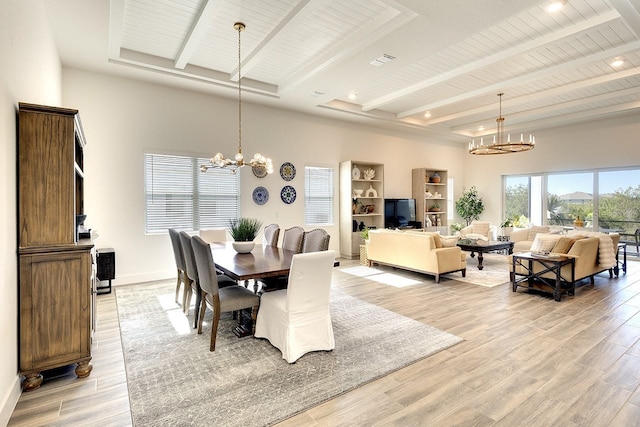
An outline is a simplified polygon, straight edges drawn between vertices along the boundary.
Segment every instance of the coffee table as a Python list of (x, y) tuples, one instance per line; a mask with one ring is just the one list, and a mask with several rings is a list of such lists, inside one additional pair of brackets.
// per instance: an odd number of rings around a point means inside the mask
[(471, 252), (470, 256), (474, 258), (476, 252), (478, 255), (478, 269), (481, 270), (484, 268), (483, 264), (483, 254), (491, 252), (505, 252), (512, 255), (514, 243), (509, 241), (491, 241), (464, 239), (462, 239), (457, 242), (457, 246), (461, 248), (462, 250)]

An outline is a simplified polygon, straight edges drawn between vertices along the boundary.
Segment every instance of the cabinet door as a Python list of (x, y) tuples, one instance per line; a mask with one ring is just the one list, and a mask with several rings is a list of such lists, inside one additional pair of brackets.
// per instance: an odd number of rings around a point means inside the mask
[(20, 256), (20, 370), (24, 372), (48, 369), (68, 364), (90, 355), (90, 278), (91, 264), (89, 252), (74, 251), (27, 255)]
[(19, 235), (20, 247), (33, 247), (75, 243), (74, 148), (74, 117), (21, 110), (19, 118)]

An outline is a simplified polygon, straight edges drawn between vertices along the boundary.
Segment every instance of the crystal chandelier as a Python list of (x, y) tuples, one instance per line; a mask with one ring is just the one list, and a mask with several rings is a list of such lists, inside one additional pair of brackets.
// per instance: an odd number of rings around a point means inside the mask
[(233, 160), (225, 157), (219, 152), (209, 160), (210, 164), (204, 164), (200, 167), (202, 172), (206, 172), (210, 168), (228, 168), (233, 174), (240, 168), (248, 165), (254, 168), (259, 168), (263, 169), (269, 174), (273, 172), (273, 167), (272, 160), (258, 153), (257, 152), (250, 161), (246, 162), (242, 153), (242, 99), (241, 76), (241, 33), (245, 28), (245, 24), (238, 22), (233, 25), (238, 33), (238, 151)]
[(504, 127), (504, 118), (502, 115), (502, 99), (503, 93), (498, 94), (500, 101), (500, 112), (499, 116), (496, 120), (497, 124), (497, 133), (493, 137), (493, 142), (485, 144), (483, 138), (480, 139), (480, 143), (476, 145), (475, 139), (470, 142), (468, 148), (470, 154), (479, 155), (505, 154), (531, 150), (535, 147), (535, 138), (533, 135), (529, 135), (528, 141), (526, 141), (523, 134), (520, 135), (520, 140), (511, 142), (511, 135), (507, 133), (505, 141)]

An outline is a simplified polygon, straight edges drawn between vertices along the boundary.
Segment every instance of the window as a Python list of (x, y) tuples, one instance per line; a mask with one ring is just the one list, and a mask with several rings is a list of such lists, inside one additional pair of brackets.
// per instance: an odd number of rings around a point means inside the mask
[(310, 226), (333, 225), (333, 169), (330, 168), (305, 166), (305, 225)]
[(145, 230), (147, 234), (165, 233), (168, 228), (184, 230), (197, 230), (201, 228), (226, 227), (229, 219), (239, 217), (240, 174), (234, 174), (224, 169), (210, 169), (205, 173), (200, 172), (199, 165), (206, 163), (208, 159), (180, 156), (153, 154), (145, 153)]

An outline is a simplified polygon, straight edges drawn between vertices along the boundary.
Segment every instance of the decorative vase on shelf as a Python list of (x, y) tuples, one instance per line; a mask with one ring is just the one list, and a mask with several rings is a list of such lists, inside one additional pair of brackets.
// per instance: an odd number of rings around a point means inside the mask
[(361, 178), (361, 173), (358, 167), (354, 164), (351, 172), (352, 176), (352, 179), (356, 180)]
[(366, 193), (366, 197), (371, 198), (376, 198), (378, 195), (376, 190), (370, 185), (369, 189), (367, 189)]
[(433, 183), (440, 183), (441, 178), (440, 177), (438, 173), (436, 172), (430, 177), (430, 181)]

